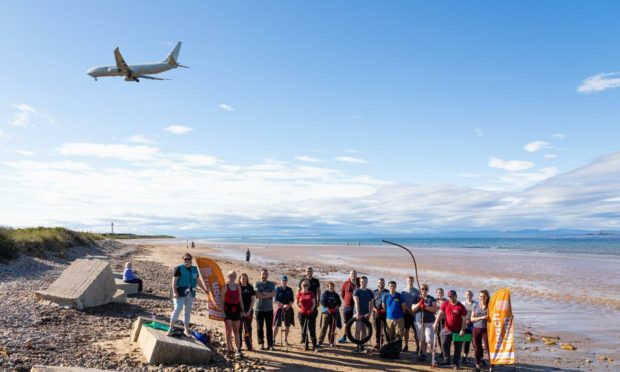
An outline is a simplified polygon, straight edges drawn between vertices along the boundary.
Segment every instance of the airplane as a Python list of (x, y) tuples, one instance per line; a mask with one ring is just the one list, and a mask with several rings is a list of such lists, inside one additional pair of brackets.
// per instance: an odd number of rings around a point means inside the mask
[(114, 50), (114, 54), (116, 62), (116, 66), (103, 66), (93, 67), (87, 70), (86, 74), (93, 77), (96, 82), (98, 77), (119, 76), (124, 77), (124, 81), (132, 81), (139, 82), (140, 78), (152, 80), (170, 80), (151, 76), (148, 74), (156, 74), (180, 67), (187, 68), (190, 67), (182, 65), (177, 62), (181, 44), (179, 41), (175, 46), (162, 61), (148, 64), (128, 65), (122, 56), (118, 47)]

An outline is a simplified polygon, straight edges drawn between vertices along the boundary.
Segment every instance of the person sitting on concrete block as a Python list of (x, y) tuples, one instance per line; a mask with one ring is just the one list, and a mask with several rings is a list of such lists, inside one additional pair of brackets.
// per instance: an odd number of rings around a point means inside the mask
[(137, 277), (135, 273), (133, 271), (131, 262), (126, 262), (125, 264), (125, 268), (123, 274), (123, 281), (126, 283), (137, 283), (138, 285), (138, 291), (142, 293), (143, 287), (143, 280)]

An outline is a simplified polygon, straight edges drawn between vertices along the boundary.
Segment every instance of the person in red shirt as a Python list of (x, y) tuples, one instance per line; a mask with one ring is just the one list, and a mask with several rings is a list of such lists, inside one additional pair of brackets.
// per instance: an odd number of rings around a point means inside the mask
[[(349, 275), (349, 279), (342, 284), (340, 295), (342, 299), (343, 303), (343, 316), (344, 320), (343, 324), (347, 324), (349, 320), (353, 318), (354, 302), (353, 294), (355, 290), (359, 287), (359, 281), (357, 277), (357, 272), (354, 270), (352, 270)], [(340, 343), (346, 343), (346, 335), (344, 335), (337, 341)]]
[[(312, 351), (317, 350), (316, 325), (316, 315), (315, 311), (317, 304), (315, 294), (310, 289), (310, 283), (308, 279), (304, 279), (301, 283), (301, 287), (296, 296), (296, 304), (298, 309), (299, 319), (302, 326), (302, 334), (306, 337), (308, 336), (304, 333), (309, 331), (312, 344)], [(307, 345), (304, 349), (308, 350)]]
[[(453, 339), (453, 333), (458, 333), (461, 337), (465, 334), (467, 310), (464, 305), (457, 300), (457, 292), (451, 289), (448, 293), (449, 301), (443, 302), (434, 324), (435, 329), (439, 326), (441, 320), (445, 318), (445, 326), (440, 332), (441, 344), (444, 358), (444, 362), (439, 365), (444, 366), (450, 365), (450, 350)], [(456, 369), (460, 368), (459, 364), (460, 360), (463, 341), (454, 341), (454, 346), (453, 367)]]

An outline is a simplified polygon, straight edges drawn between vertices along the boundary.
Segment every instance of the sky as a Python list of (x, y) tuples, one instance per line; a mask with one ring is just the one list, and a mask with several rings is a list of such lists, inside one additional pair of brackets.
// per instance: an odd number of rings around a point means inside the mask
[[(0, 40), (4, 55), (0, 62), (0, 226), (60, 226), (89, 231), (107, 231), (113, 221), (117, 231), (185, 235), (232, 235), (401, 234), (421, 232), (575, 228), (620, 230), (620, 49), (617, 1), (564, 2), (533, 0), (529, 1), (424, 2), (406, 1), (190, 1), (174, 4), (162, 1), (108, 2), (66, 1), (62, 7), (46, 1), (6, 1), (0, 14)], [(118, 46), (129, 65), (161, 60), (178, 40), (183, 42), (178, 61), (191, 68), (171, 70), (159, 76), (172, 80), (129, 82), (117, 77), (94, 80), (85, 74), (89, 67), (114, 64), (113, 50)]]

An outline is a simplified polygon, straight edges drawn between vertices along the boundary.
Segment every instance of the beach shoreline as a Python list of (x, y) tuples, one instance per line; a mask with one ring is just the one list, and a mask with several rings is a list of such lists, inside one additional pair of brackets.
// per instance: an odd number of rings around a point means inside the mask
[[(375, 250), (377, 247), (353, 246), (305, 245), (271, 244), (209, 243), (198, 242), (194, 250), (179, 242), (145, 241), (150, 253), (149, 259), (174, 262), (182, 252), (188, 251), (195, 255), (207, 255), (215, 259), (225, 272), (231, 269), (248, 273), (251, 281), (256, 281), (261, 266), (271, 270), (271, 280), (276, 280), (280, 274), (288, 274), (291, 287), (296, 286), (297, 279), (305, 266), (312, 265), (323, 285), (329, 280), (336, 281), (337, 286), (346, 278), (348, 270), (355, 269), (360, 273), (369, 276), (369, 287), (374, 289), (377, 276), (382, 275), (387, 280), (397, 279), (401, 290), (406, 276), (413, 273), (411, 260), (404, 251), (393, 250), (388, 253), (390, 267), (380, 260), (385, 254), (376, 256), (364, 254), (367, 250)], [(565, 313), (552, 314), (556, 307), (568, 306), (562, 302), (572, 303), (573, 297), (552, 296), (536, 298), (531, 301), (523, 301), (518, 290), (512, 297), (516, 320), (515, 350), (519, 363), (535, 364), (551, 368), (574, 368), (586, 370), (614, 369), (618, 367), (617, 361), (620, 356), (615, 346), (620, 340), (610, 327), (593, 328), (586, 318), (582, 321), (579, 311), (567, 317)], [(420, 280), (429, 282), (433, 294), (438, 285), (447, 289), (457, 289), (461, 300), (465, 287), (476, 291), (485, 288), (492, 290), (504, 287), (501, 277), (495, 279), (494, 285), (476, 286), (476, 281), (463, 281), (463, 275), (450, 276), (446, 273), (454, 268), (454, 261), (461, 261), (471, 253), (461, 250), (448, 250), (416, 249)], [(556, 345), (549, 346), (542, 344), (541, 335), (550, 335), (559, 338)], [(617, 312), (617, 308), (606, 308), (606, 319), (612, 322)], [(578, 348), (574, 352), (560, 349), (561, 343), (569, 343)], [(246, 247), (252, 251), (252, 259), (249, 265), (244, 262)], [(528, 342), (526, 332), (534, 333), (534, 342)], [(361, 252), (356, 258), (350, 255), (351, 248)], [(612, 362), (597, 360), (603, 356), (612, 357)], [(504, 254), (495, 252), (498, 256), (515, 257), (510, 253)], [(548, 319), (559, 319), (561, 324), (555, 324)], [(450, 259), (445, 258), (445, 252), (453, 253)], [(484, 279), (488, 276), (480, 270), (479, 275)], [(526, 297), (538, 292), (525, 291)], [(547, 280), (559, 280), (547, 276)], [(513, 282), (519, 279), (512, 277)]]

